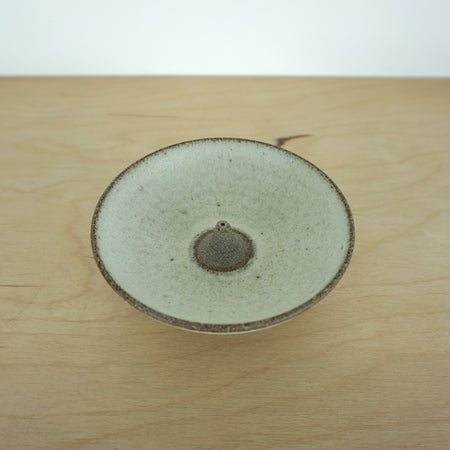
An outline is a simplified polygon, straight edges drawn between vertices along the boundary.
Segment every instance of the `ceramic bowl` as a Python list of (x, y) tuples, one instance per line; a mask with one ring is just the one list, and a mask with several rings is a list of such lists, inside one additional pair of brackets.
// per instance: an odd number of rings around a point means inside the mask
[(316, 303), (333, 289), (349, 264), (354, 244), (354, 227), (350, 208), (342, 193), (331, 179), (310, 162), (286, 150), (261, 142), (230, 138), (212, 138), (180, 143), (149, 154), (128, 167), (111, 182), (98, 202), (92, 220), (91, 239), (94, 256), (101, 273), (114, 290), (137, 309), (159, 320), (174, 326), (202, 332), (219, 333), (245, 332), (272, 326), (292, 318)]

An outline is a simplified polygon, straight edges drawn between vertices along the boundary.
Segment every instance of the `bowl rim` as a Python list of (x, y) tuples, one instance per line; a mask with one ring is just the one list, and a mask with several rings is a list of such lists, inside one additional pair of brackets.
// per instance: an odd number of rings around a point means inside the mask
[[(272, 144), (250, 139), (227, 137), (211, 137), (184, 141), (159, 149), (144, 156), (131, 164), (123, 170), (109, 183), (97, 203), (92, 218), (90, 232), (91, 245), (95, 261), (102, 275), (115, 292), (135, 308), (153, 318), (170, 325), (187, 330), (208, 333), (220, 334), (239, 333), (258, 330), (276, 325), (293, 318), (308, 309), (326, 296), (337, 284), (342, 277), (348, 266), (354, 249), (355, 241), (355, 227), (352, 213), (346, 198), (333, 180), (314, 164), (302, 157), (290, 151)], [(245, 142), (267, 146), (296, 158), (300, 159), (314, 169), (329, 182), (335, 190), (343, 204), (348, 218), (349, 245), (345, 258), (333, 278), (317, 293), (307, 301), (286, 312), (260, 320), (240, 323), (225, 324), (196, 322), (167, 315), (144, 304), (132, 296), (121, 287), (117, 283), (106, 268), (101, 258), (97, 241), (97, 221), (105, 199), (111, 190), (128, 171), (139, 165), (142, 161), (162, 152), (187, 144), (205, 141), (232, 141), (236, 143)]]

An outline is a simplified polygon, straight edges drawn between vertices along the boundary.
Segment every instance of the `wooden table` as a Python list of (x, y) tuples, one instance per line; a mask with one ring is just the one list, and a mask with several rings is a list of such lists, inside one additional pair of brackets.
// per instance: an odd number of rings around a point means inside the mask
[[(0, 446), (5, 448), (210, 449), (247, 449), (450, 448), (450, 79), (367, 79), (150, 77), (146, 78), (5, 78), (0, 80), (1, 222)], [(293, 320), (272, 329), (236, 336), (204, 335), (171, 328), (140, 313), (115, 294), (100, 275), (91, 254), (89, 228), (94, 206), (109, 181), (122, 169), (147, 153), (180, 141), (213, 136), (245, 137), (280, 145), (318, 164), (342, 189), (353, 209), (356, 227), (356, 249), (348, 270), (339, 284), (322, 302)]]

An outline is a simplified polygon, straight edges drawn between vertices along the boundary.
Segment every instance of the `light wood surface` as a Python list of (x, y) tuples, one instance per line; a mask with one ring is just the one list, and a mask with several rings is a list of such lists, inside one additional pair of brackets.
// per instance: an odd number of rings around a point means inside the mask
[[(438, 79), (188, 78), (13, 78), (0, 80), (1, 222), (0, 383), (0, 448), (206, 449), (263, 448), (289, 449), (406, 448), (450, 448), (450, 80)], [(257, 333), (231, 336), (203, 335), (171, 328), (136, 311), (111, 290), (100, 274), (92, 258), (89, 236), (90, 219), (99, 196), (115, 174), (143, 155), (176, 142), (210, 136), (242, 137), (280, 144), (321, 167), (343, 190), (355, 215), (356, 250), (343, 280), (321, 303), (289, 322)]]

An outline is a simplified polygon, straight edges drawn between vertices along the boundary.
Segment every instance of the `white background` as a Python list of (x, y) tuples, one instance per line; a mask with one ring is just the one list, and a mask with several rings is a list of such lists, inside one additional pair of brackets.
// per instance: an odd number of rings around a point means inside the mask
[(258, 0), (223, 1), (189, 0), (146, 1), (142, 0), (0, 0), (0, 75), (140, 75), (188, 74), (261, 75), (336, 75), (365, 76), (450, 76), (450, 0)]

